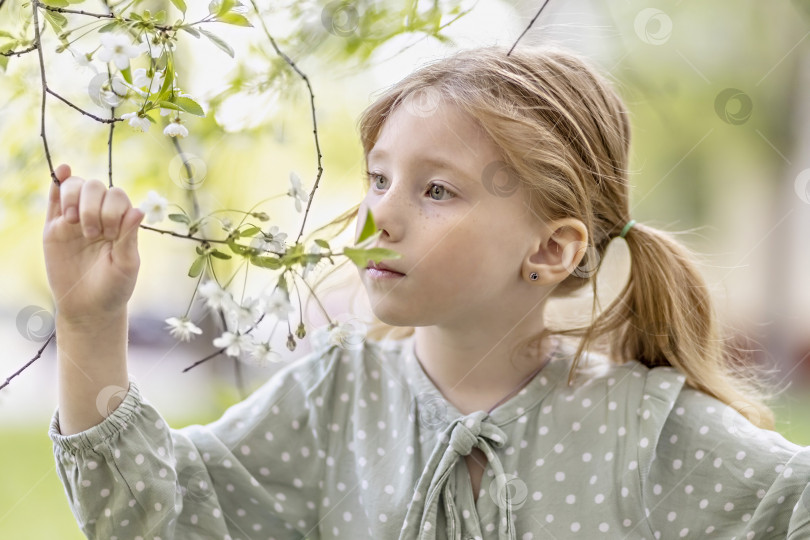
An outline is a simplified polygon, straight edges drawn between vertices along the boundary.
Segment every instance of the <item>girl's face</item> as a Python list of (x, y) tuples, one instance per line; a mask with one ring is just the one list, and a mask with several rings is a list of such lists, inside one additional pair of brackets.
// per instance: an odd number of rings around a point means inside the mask
[(375, 245), (401, 252), (401, 258), (384, 260), (380, 263), (405, 275), (379, 278), (372, 270), (360, 269), (360, 277), (368, 293), (372, 310), (381, 321), (394, 326), (440, 326), (468, 328), (494, 321), (505, 322), (518, 306), (526, 304), (527, 288), (521, 273), (523, 261), (537, 246), (540, 225), (525, 203), (516, 179), (507, 177), (498, 148), (472, 118), (453, 105), (442, 101), (430, 112), (411, 106), (406, 100), (386, 121), (374, 146), (367, 156), (368, 190), (361, 204), (355, 238), (359, 237), (369, 207), (381, 233)]

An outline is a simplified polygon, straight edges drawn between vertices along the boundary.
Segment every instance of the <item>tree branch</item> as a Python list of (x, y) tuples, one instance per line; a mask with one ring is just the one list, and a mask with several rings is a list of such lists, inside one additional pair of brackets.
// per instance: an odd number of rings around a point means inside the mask
[(280, 50), (275, 40), (270, 34), (262, 18), (259, 10), (254, 0), (250, 0), (265, 33), (276, 53), (284, 59), (291, 67), (304, 81), (306, 85), (310, 96), (310, 100), (313, 128), (317, 159), (317, 175), (312, 189), (309, 195), (304, 215), (298, 235), (295, 242), (297, 244), (303, 234), (303, 230), (309, 213), (314, 194), (317, 189), (323, 171), (322, 162), (322, 154), (320, 148), (317, 128), (316, 113), (314, 101), (314, 94), (308, 78), (297, 66), (293, 60)]
[(545, 0), (543, 4), (524, 30), (520, 35), (512, 46), (508, 51), (506, 56), (509, 56), (516, 46), (520, 40), (527, 32), (532, 26), (548, 3), (550, 0)]

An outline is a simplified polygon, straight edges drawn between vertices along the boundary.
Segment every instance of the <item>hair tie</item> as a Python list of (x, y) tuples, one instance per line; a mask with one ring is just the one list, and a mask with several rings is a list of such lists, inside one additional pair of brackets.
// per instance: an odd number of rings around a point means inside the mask
[(624, 226), (619, 236), (620, 237), (624, 238), (627, 233), (632, 227), (636, 222), (636, 220), (632, 219)]

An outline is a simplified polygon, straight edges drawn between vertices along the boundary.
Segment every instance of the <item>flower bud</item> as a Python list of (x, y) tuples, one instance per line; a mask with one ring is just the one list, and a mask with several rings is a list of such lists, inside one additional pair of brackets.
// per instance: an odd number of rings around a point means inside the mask
[(306, 335), (306, 330), (304, 325), (303, 322), (298, 324), (299, 325), (296, 331), (296, 335), (299, 339), (303, 339)]
[(293, 335), (289, 333), (287, 343), (287, 347), (290, 351), (294, 351), (296, 347), (296, 342)]

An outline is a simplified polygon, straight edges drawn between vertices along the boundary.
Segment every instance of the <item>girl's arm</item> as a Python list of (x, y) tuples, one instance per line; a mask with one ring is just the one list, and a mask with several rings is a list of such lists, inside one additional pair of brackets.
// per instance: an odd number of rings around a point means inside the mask
[(78, 433), (98, 424), (116, 408), (129, 386), (126, 362), (127, 348), (127, 313), (125, 309), (105, 320), (94, 323), (73, 323), (56, 314), (58, 384), (59, 388), (58, 408), (60, 417), (60, 434), (67, 435)]
[(43, 247), (47, 276), (56, 307), (56, 326), (58, 357), (59, 405), (62, 434), (73, 434), (97, 424), (115, 407), (110, 398), (116, 394), (122, 397), (128, 386), (126, 363), (127, 319), (127, 303), (134, 289), (140, 262), (137, 246), (137, 231), (144, 214), (133, 207), (124, 191), (119, 187), (108, 188), (98, 180), (86, 180), (72, 175), (68, 165), (60, 165), (55, 172), (60, 184), (51, 183), (43, 237)]
[(810, 447), (802, 447), (787, 440), (777, 432), (758, 428), (735, 410), (714, 398), (691, 388), (684, 388), (678, 397), (661, 433), (645, 485), (644, 500), (650, 511), (648, 520), (653, 532), (689, 538), (700, 538), (707, 536), (729, 538), (810, 538)]
[(283, 368), (249, 398), (227, 410), (220, 420), (206, 426), (196, 425), (171, 430), (158, 412), (141, 396), (137, 383), (133, 381), (122, 403), (100, 423), (84, 431), (69, 436), (61, 435), (59, 412), (54, 416), (49, 434), (54, 443), (57, 472), (64, 485), (74, 515), (87, 538), (256, 538), (299, 539), (318, 530), (320, 513), (332, 503), (320, 496), (329, 447), (328, 434), (335, 368), (341, 355), (317, 350)]

